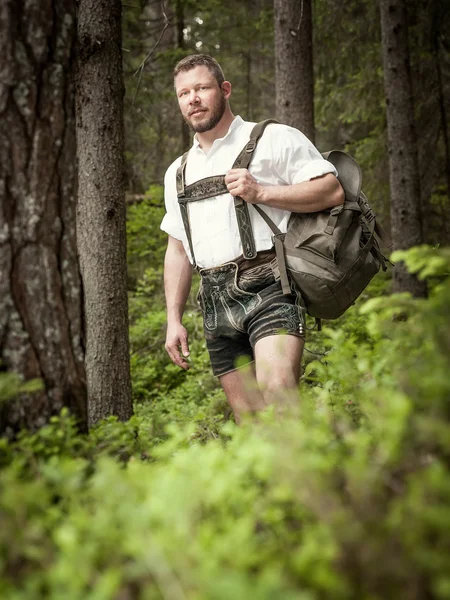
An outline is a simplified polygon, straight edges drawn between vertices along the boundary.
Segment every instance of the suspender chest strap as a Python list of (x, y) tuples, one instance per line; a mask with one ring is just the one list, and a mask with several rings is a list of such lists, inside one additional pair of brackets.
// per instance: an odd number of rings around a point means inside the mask
[[(185, 186), (185, 173), (187, 160), (189, 152), (186, 152), (182, 157), (181, 163), (177, 170), (176, 177), (176, 184), (179, 206), (192, 258), (196, 268), (196, 261), (194, 255), (188, 205), (189, 203), (202, 200), (223, 194), (229, 193), (224, 180), (225, 175), (218, 175), (202, 179), (190, 185)], [(243, 256), (247, 259), (252, 259), (256, 257), (256, 248), (249, 211), (247, 202), (239, 197), (234, 197), (235, 212), (243, 251)], [(279, 123), (271, 118), (255, 125), (251, 133), (249, 141), (240, 153), (234, 162), (232, 168), (248, 168), (258, 142), (268, 124)]]

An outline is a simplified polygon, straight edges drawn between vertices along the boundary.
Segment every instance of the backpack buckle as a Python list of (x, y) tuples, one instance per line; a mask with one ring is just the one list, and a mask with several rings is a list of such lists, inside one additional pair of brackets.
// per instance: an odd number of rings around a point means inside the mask
[(334, 216), (338, 216), (343, 210), (344, 208), (344, 204), (340, 204), (342, 205), (334, 206), (330, 211), (330, 215)]
[(250, 140), (247, 145), (246, 148), (246, 152), (249, 153), (253, 153), (256, 147), (256, 140)]

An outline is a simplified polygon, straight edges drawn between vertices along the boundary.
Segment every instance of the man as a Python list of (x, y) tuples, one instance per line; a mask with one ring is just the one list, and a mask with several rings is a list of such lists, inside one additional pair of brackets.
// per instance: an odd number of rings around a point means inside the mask
[[(270, 124), (259, 141), (248, 169), (231, 169), (236, 157), (248, 141), (254, 123), (248, 123), (232, 113), (229, 101), (233, 89), (218, 63), (208, 55), (191, 55), (180, 61), (174, 69), (174, 84), (181, 113), (196, 135), (186, 163), (186, 186), (208, 176), (226, 174), (225, 181), (229, 193), (188, 204), (194, 257), (192, 257), (177, 200), (176, 173), (181, 161), (179, 157), (167, 170), (165, 178), (165, 194), (166, 214), (160, 227), (169, 234), (164, 270), (167, 317), (166, 349), (172, 361), (181, 368), (188, 369), (189, 344), (182, 318), (190, 288), (194, 258), (201, 276), (199, 302), (203, 312), (205, 336), (214, 374), (218, 377), (238, 423), (243, 413), (257, 410), (298, 386), (305, 333), (304, 309), (300, 294), (294, 289), (290, 295), (282, 295), (270, 228), (250, 205), (249, 210), (258, 254), (253, 260), (244, 259), (235, 212), (233, 197), (239, 196), (248, 203), (261, 205), (281, 231), (285, 232), (291, 212), (315, 212), (341, 204), (345, 198), (333, 166), (326, 161), (303, 134), (289, 126)], [(254, 360), (253, 369), (260, 392), (251, 394), (235, 362), (244, 355)]]

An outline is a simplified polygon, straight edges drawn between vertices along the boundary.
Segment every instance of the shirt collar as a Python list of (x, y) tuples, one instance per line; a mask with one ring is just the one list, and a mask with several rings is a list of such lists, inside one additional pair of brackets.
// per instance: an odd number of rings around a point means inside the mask
[[(214, 141), (214, 143), (225, 140), (226, 139), (245, 122), (243, 120), (239, 115), (236, 115), (229, 128), (227, 132), (223, 138), (218, 138), (218, 139)], [(199, 142), (197, 138), (197, 134), (195, 134), (193, 140), (193, 148), (195, 149), (199, 148)]]

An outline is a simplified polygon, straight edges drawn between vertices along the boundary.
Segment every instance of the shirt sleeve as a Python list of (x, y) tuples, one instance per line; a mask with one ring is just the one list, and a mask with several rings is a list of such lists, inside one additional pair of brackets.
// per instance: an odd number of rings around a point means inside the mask
[(331, 173), (337, 176), (337, 172), (334, 166), (329, 162), (325, 160), (317, 149), (307, 137), (297, 129), (284, 125), (277, 126), (268, 126), (268, 133), (272, 128), (271, 135), (266, 139), (272, 146), (273, 165), (278, 176), (285, 184), (290, 185), (304, 182), (326, 174)]
[(166, 213), (161, 223), (160, 228), (174, 238), (183, 242), (183, 243), (187, 241), (179, 207), (176, 190), (176, 171), (180, 163), (180, 157), (167, 169), (164, 180), (164, 194)]

